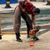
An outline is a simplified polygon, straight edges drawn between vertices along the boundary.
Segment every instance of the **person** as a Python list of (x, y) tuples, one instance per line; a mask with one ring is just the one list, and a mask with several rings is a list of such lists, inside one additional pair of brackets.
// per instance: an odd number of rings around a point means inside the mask
[[(36, 26), (34, 25), (36, 25), (35, 22), (35, 15), (39, 14), (40, 13), (40, 9), (35, 7), (33, 4), (32, 6), (32, 4), (29, 0), (25, 0), (23, 3), (23, 5), (22, 3), (19, 5), (22, 5), (21, 8), (22, 6), (24, 10), (25, 8), (25, 12), (26, 12), (32, 16), (31, 19), (32, 17), (32, 22), (34, 26), (35, 27), (36, 27), (36, 33), (34, 33), (32, 32), (34, 34), (33, 37), (34, 40), (39, 40), (36, 36), (36, 34), (39, 30), (40, 29), (38, 27), (40, 26)], [(30, 29), (28, 29), (29, 28), (31, 27), (28, 27), (27, 26), (28, 31), (27, 29), (28, 38), (30, 37), (29, 34)], [(38, 28), (38, 29), (37, 29), (37, 28)]]
[[(32, 28), (32, 21), (29, 18), (27, 14), (25, 11), (25, 9), (24, 12), (21, 11), (21, 9), (23, 10), (24, 9), (24, 3), (25, 3), (25, 1), (24, 2), (20, 2), (20, 6), (19, 7), (20, 7), (20, 12), (22, 12), (21, 14), (22, 14), (22, 16), (26, 22), (26, 25), (27, 25), (27, 33), (29, 37), (29, 31), (34, 28)], [(18, 37), (16, 32), (16, 38), (18, 39), (19, 42), (21, 39), (19, 38), (20, 37), (20, 33), (18, 33), (19, 36)], [(22, 9), (21, 7), (23, 7)], [(20, 22), (18, 22), (19, 24)], [(20, 27), (20, 26), (17, 26)], [(22, 6), (21, 5), (22, 5)], [(27, 11), (28, 12), (28, 11)], [(32, 12), (31, 12), (32, 13)], [(16, 16), (17, 16), (17, 15)], [(20, 15), (21, 16), (21, 15)], [(20, 18), (20, 17), (19, 18)], [(17, 18), (18, 19), (18, 18)], [(29, 20), (30, 20), (30, 21)], [(29, 21), (29, 22), (28, 21)], [(17, 22), (16, 23), (17, 23)], [(20, 25), (20, 24), (19, 25)], [(30, 24), (31, 24), (31, 25)], [(16, 29), (17, 30), (17, 29)], [(19, 29), (18, 29), (19, 30)], [(19, 31), (18, 31), (19, 32)], [(20, 39), (20, 40), (19, 39)]]
[[(40, 9), (35, 7), (34, 5), (31, 4), (30, 2), (28, 2), (26, 3), (25, 8), (28, 13), (31, 14), (31, 18), (32, 18), (32, 25), (33, 25), (33, 27), (36, 27), (34, 28), (35, 30), (34, 32), (32, 32), (33, 33), (33, 39), (35, 41), (39, 40), (39, 38), (36, 36), (36, 34), (39, 31), (40, 28), (39, 28), (39, 26), (35, 26), (36, 24), (35, 24), (35, 15), (36, 15), (40, 13)], [(29, 33), (28, 33), (28, 37), (29, 37)], [(28, 32), (29, 32), (29, 31)], [(34, 32), (35, 32), (35, 33)]]
[[(20, 31), (21, 19), (21, 15), (22, 17), (25, 21), (27, 26), (30, 30), (34, 29), (32, 27), (32, 21), (29, 16), (28, 16), (26, 12), (23, 11), (23, 9), (21, 9), (20, 5), (21, 1), (20, 0), (19, 6), (15, 8), (15, 22), (13, 23), (15, 23), (14, 27), (16, 36), (17, 41), (22, 42), (21, 38), (20, 37)], [(23, 0), (22, 1), (23, 3)], [(30, 27), (28, 27), (28, 26), (29, 26)]]

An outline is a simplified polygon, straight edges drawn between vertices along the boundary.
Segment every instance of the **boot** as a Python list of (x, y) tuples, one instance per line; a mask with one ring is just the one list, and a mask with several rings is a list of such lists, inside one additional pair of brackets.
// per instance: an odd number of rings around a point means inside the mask
[(19, 42), (22, 42), (21, 38), (17, 38), (18, 43)]
[(40, 39), (38, 37), (34, 36), (33, 39), (33, 41), (38, 41)]
[(2, 35), (0, 35), (0, 39), (2, 39)]
[(22, 40), (20, 38), (20, 33), (16, 33), (16, 38), (18, 42), (22, 42)]

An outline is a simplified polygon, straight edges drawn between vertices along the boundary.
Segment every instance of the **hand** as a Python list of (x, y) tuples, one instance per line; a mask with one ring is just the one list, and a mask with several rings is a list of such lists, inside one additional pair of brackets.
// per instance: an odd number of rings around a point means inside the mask
[(22, 9), (23, 12), (25, 12), (25, 9)]
[(30, 30), (29, 33), (30, 35), (34, 35), (35, 34), (35, 30), (31, 29), (33, 30)]

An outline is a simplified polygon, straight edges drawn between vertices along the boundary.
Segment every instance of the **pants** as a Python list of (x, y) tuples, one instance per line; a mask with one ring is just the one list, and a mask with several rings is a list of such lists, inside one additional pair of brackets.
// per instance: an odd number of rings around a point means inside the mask
[[(21, 20), (21, 15), (22, 17), (25, 21), (27, 26), (27, 31), (31, 30), (32, 28), (32, 21), (28, 15), (26, 14), (28, 13), (23, 13), (19, 8), (18, 6), (15, 11), (15, 26), (14, 30), (15, 28), (16, 38), (19, 37), (20, 37), (20, 32), (19, 34), (20, 30)], [(27, 32), (28, 34), (30, 33), (28, 32)]]
[(29, 36), (29, 31), (34, 28), (32, 26), (32, 21), (28, 15), (27, 14), (26, 12), (25, 15), (22, 11), (21, 15), (24, 20), (25, 20), (27, 27), (27, 36)]

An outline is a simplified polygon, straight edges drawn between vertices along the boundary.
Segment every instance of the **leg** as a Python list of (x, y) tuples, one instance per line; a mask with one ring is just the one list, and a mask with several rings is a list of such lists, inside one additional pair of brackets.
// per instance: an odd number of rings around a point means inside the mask
[(33, 30), (32, 23), (32, 22), (30, 18), (27, 14), (26, 12), (26, 14), (22, 13), (21, 16), (22, 14), (22, 18), (26, 21), (27, 29), (27, 35), (29, 38), (29, 32), (32, 28)]
[(0, 39), (2, 39), (1, 31), (1, 27), (0, 30)]
[(30, 38), (29, 33), (30, 29), (28, 25), (27, 27), (27, 38)]
[(22, 42), (22, 40), (20, 38), (20, 29), (21, 21), (20, 12), (19, 8), (16, 8), (15, 13), (15, 23), (14, 21), (15, 25), (14, 27), (16, 36), (17, 41)]
[(27, 38), (31, 37), (29, 35), (30, 27), (27, 23), (26, 21), (27, 29)]
[(1, 17), (0, 20), (0, 41), (2, 39), (1, 28)]

